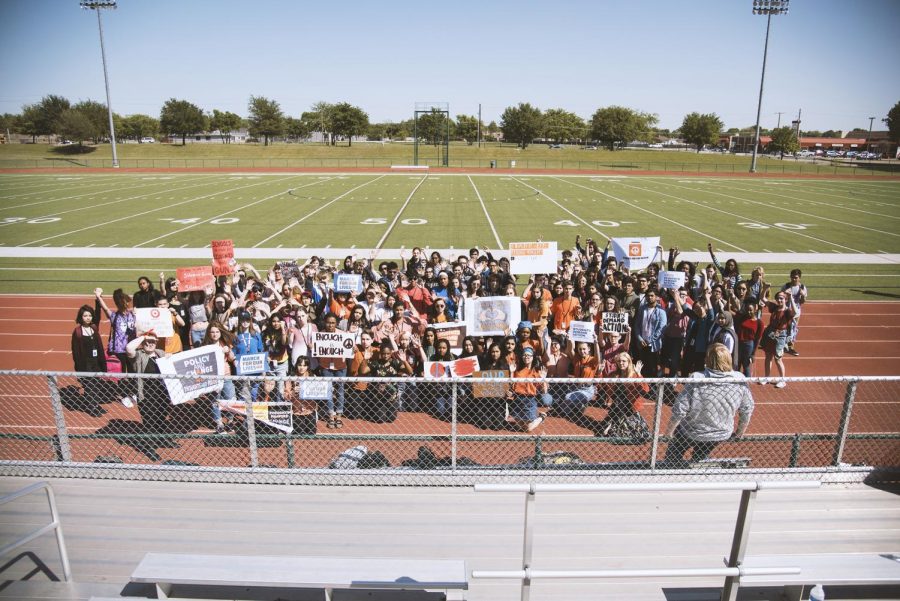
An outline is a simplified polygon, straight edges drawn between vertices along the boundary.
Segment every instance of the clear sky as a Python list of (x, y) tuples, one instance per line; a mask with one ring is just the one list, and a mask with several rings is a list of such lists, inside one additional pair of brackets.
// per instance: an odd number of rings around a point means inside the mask
[[(498, 120), (505, 107), (527, 101), (541, 108), (565, 108), (587, 119), (597, 108), (617, 104), (659, 115), (660, 127), (677, 128), (687, 112), (717, 112), (727, 127), (744, 127), (755, 122), (767, 18), (751, 14), (752, 0), (497, 0), (433, 2), (417, 1), (183, 0), (119, 0), (119, 9), (102, 12), (113, 109), (123, 115), (143, 113), (157, 117), (166, 98), (188, 99), (206, 111), (229, 110), (246, 117), (250, 94), (276, 99), (286, 114), (297, 116), (317, 101), (348, 102), (364, 108), (373, 123), (410, 118), (416, 101), (448, 101), (452, 114), (476, 114), (480, 102), (484, 121)], [(789, 15), (773, 17), (761, 123), (766, 127), (789, 123), (801, 108), (804, 130), (868, 128), (870, 115), (876, 117), (875, 130), (900, 96), (900, 0), (791, 0)], [(105, 101), (96, 14), (79, 8), (79, 0), (0, 0), (0, 112), (17, 113), (49, 92), (77, 100)]]

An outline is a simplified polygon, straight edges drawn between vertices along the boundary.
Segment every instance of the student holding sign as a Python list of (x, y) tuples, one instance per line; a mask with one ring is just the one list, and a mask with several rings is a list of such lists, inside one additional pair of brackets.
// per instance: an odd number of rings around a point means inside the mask
[[(225, 372), (221, 375), (231, 376), (235, 373), (233, 368), (235, 357), (233, 350), (234, 344), (234, 335), (230, 332), (220, 323), (216, 321), (211, 321), (203, 341), (203, 346), (210, 345), (218, 345), (222, 351), (225, 358)], [(214, 395), (211, 399), (212, 414), (215, 422), (217, 435), (226, 431), (221, 416), (221, 409), (218, 402), (219, 398), (226, 400), (232, 400), (236, 398), (234, 382), (227, 378), (223, 383), (223, 387), (217, 399)]]
[[(572, 378), (589, 379), (601, 377), (603, 362), (598, 343), (595, 336), (593, 343), (569, 341), (567, 350), (572, 364)], [(582, 417), (586, 408), (597, 396), (597, 390), (595, 385), (584, 386), (580, 388), (569, 392), (556, 403), (556, 408), (561, 415), (571, 420), (576, 421)]]

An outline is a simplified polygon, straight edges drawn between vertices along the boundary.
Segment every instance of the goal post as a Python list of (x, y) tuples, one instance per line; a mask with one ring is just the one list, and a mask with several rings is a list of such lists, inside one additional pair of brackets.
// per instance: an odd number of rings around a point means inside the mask
[(413, 164), (419, 166), (420, 160), (426, 165), (432, 163), (436, 166), (449, 167), (449, 149), (451, 118), (450, 120), (449, 102), (416, 102), (414, 113), (414, 151)]

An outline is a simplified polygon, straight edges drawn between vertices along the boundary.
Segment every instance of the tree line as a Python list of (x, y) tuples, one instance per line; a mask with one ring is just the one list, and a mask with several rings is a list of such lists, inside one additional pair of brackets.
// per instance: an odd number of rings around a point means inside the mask
[[(230, 142), (234, 132), (245, 128), (252, 137), (267, 145), (274, 139), (307, 140), (314, 131), (321, 134), (323, 142), (333, 145), (344, 139), (350, 146), (354, 138), (402, 140), (417, 135), (421, 141), (438, 144), (446, 138), (473, 143), (480, 135), (493, 138), (501, 132), (503, 140), (525, 148), (536, 141), (555, 143), (600, 144), (612, 150), (633, 141), (651, 142), (662, 136), (678, 137), (698, 150), (717, 145), (720, 134), (754, 135), (755, 127), (725, 129), (717, 114), (693, 112), (685, 116), (680, 127), (673, 131), (657, 128), (657, 115), (619, 106), (599, 107), (588, 121), (563, 108), (540, 109), (526, 102), (503, 110), (499, 124), (493, 121), (486, 125), (475, 116), (460, 114), (453, 119), (437, 111), (399, 122), (370, 123), (368, 114), (361, 108), (346, 102), (334, 103), (319, 101), (298, 117), (286, 115), (277, 101), (261, 96), (249, 96), (246, 118), (229, 111), (214, 109), (208, 112), (186, 100), (171, 98), (164, 103), (158, 118), (142, 114), (112, 116), (118, 138), (137, 140), (162, 134), (185, 143), (187, 137), (205, 132), (218, 131), (224, 144)], [(64, 97), (50, 94), (36, 103), (23, 106), (21, 113), (0, 115), (0, 128), (29, 136), (36, 142), (38, 136), (57, 136), (75, 141), (98, 143), (109, 138), (109, 125), (106, 105), (89, 99), (73, 104)], [(760, 132), (771, 137), (770, 151), (795, 152), (799, 147), (795, 129), (787, 126)], [(900, 105), (899, 101), (889, 112), (886, 120), (892, 141), (900, 141)], [(806, 136), (838, 137), (839, 131), (803, 131)], [(849, 133), (862, 136), (867, 130), (859, 128)]]

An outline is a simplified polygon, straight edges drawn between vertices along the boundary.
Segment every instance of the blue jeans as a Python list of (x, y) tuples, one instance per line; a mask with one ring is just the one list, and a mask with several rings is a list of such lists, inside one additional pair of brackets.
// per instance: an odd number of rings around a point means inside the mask
[(579, 389), (570, 392), (560, 399), (556, 406), (558, 411), (565, 416), (571, 417), (583, 414), (590, 401), (594, 399), (596, 395), (596, 390), (594, 386), (590, 386)]
[[(343, 414), (344, 410), (344, 382), (338, 382), (333, 385), (333, 393), (326, 401), (326, 406), (329, 416), (337, 414)], [(347, 369), (333, 370), (321, 368), (322, 377), (330, 378), (333, 377), (346, 377)]]
[[(283, 378), (288, 375), (289, 361), (279, 362), (274, 362), (270, 361), (271, 369), (272, 373), (279, 378)], [(283, 379), (276, 380), (276, 385), (279, 395), (284, 396), (284, 392), (285, 384)]]
[(739, 342), (739, 367), (741, 372), (747, 377), (752, 377), (752, 353), (754, 345), (754, 340)]
[(538, 415), (537, 409), (538, 405), (536, 396), (530, 396), (515, 394), (511, 409), (512, 416), (520, 420), (530, 422), (536, 419)]

